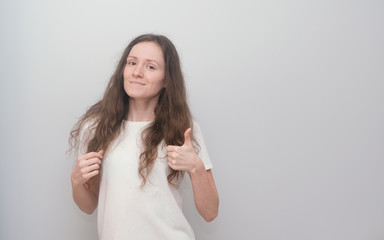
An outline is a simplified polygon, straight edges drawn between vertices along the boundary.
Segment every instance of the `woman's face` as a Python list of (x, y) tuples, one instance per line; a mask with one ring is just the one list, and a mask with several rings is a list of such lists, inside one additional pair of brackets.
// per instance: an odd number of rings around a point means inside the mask
[(153, 42), (142, 42), (133, 46), (127, 58), (127, 62), (123, 72), (124, 80), (124, 89), (128, 96), (136, 100), (151, 100), (157, 98), (161, 90), (164, 86), (165, 68), (164, 56), (162, 50), (158, 44)]

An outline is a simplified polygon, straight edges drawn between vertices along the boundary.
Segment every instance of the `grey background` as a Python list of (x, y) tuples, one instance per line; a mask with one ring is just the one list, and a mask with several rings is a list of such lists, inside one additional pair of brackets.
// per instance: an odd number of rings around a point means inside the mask
[(65, 154), (69, 132), (79, 116), (100, 98), (123, 50), (133, 37), (148, 32), (165, 34), (174, 42), (180, 54), (187, 83), (190, 103), (195, 117), (202, 127), (214, 166), (213, 170), (221, 201), (219, 217), (212, 223), (203, 223), (194, 209), (190, 191), (185, 193), (186, 214), (194, 228), (198, 239), (296, 239), (375, 240), (384, 239), (384, 191), (383, 186), (384, 126), (384, 1), (365, 1), (273, 1), (79, 1), (69, 0), (47, 1), (8, 0), (0, 2), (0, 80), (1, 131), (0, 206), (0, 239), (96, 239), (96, 215), (88, 216), (78, 210), (71, 198), (70, 175), (74, 159)]

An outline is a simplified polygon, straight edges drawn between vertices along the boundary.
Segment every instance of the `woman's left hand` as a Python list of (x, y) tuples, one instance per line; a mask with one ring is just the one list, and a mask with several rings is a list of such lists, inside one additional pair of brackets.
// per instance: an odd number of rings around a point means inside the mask
[(168, 159), (168, 165), (173, 169), (182, 171), (193, 172), (199, 169), (205, 169), (203, 163), (196, 153), (192, 144), (190, 137), (191, 128), (188, 128), (184, 134), (185, 140), (183, 146), (178, 146), (170, 145), (166, 147)]

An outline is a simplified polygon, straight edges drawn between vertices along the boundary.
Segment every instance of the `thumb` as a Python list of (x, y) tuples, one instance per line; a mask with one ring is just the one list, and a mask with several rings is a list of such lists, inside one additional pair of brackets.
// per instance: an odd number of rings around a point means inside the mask
[(189, 128), (185, 131), (184, 136), (184, 144), (182, 145), (192, 145), (190, 137), (191, 128)]
[(104, 151), (105, 150), (101, 150), (97, 152), (100, 154), (103, 155)]

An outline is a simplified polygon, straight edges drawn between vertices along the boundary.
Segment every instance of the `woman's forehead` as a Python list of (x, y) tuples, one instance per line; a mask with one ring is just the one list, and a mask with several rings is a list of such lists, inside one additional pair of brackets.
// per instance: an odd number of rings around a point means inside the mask
[(163, 52), (161, 48), (157, 43), (153, 42), (141, 42), (133, 46), (129, 54), (128, 53), (128, 57), (135, 58), (141, 60), (152, 60), (164, 62), (164, 56)]

